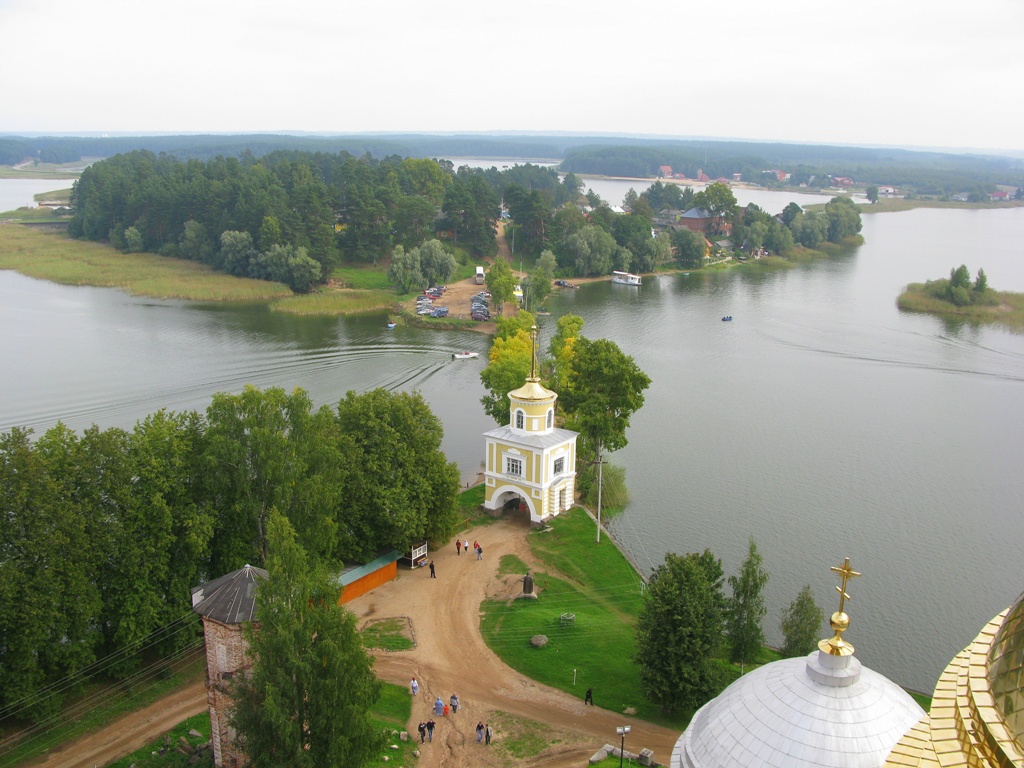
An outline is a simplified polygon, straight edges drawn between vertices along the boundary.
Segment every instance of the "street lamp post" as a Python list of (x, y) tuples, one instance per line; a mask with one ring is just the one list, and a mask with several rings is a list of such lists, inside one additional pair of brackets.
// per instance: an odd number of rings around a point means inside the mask
[(625, 725), (627, 726), (620, 726), (616, 728), (617, 734), (619, 734), (621, 738), (620, 753), (620, 768), (622, 768), (624, 752), (624, 743), (625, 735), (630, 732), (631, 726)]

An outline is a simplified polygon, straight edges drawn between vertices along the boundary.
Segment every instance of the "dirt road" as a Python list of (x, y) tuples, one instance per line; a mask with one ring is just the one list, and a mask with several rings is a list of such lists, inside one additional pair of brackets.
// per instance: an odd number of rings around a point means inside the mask
[(181, 689), (141, 710), (125, 715), (99, 731), (84, 736), (55, 750), (34, 764), (64, 768), (93, 768), (106, 765), (152, 742), (187, 718), (207, 710), (205, 685), (201, 681)]
[[(501, 711), (538, 721), (557, 732), (559, 743), (538, 757), (523, 761), (521, 765), (580, 766), (602, 745), (616, 741), (616, 725), (632, 725), (628, 748), (635, 752), (644, 747), (654, 750), (656, 760), (666, 763), (679, 733), (596, 707), (583, 706), (583, 692), (574, 697), (535, 683), (503, 664), (485, 645), (479, 632), (480, 604), (486, 598), (513, 597), (523, 589), (517, 576), (497, 576), (499, 556), (513, 553), (533, 567), (538, 567), (526, 543), (526, 520), (504, 520), (494, 525), (470, 532), (471, 543), (477, 535), (486, 557), (479, 562), (473, 554), (457, 556), (453, 541), (445, 550), (432, 553), (438, 578), (430, 579), (427, 569), (400, 572), (400, 578), (349, 604), (360, 620), (407, 616), (411, 619), (417, 644), (414, 650), (377, 655), (376, 669), (380, 678), (406, 685), (414, 675), (421, 685), (408, 728), (415, 735), (417, 722), (430, 718), (430, 705), (439, 695), (445, 703), (456, 692), (462, 705), (457, 715), (435, 719), (439, 725), (432, 744), (425, 745), (419, 764), (426, 768), (505, 764), (475, 742), (476, 722), (493, 722), (495, 712)], [(503, 735), (499, 730), (494, 737), (499, 742)]]
[[(602, 745), (615, 742), (617, 725), (632, 725), (626, 748), (636, 752), (644, 746), (653, 750), (657, 761), (667, 763), (678, 733), (597, 707), (584, 706), (582, 696), (572, 696), (535, 683), (503, 664), (485, 645), (479, 632), (480, 604), (487, 597), (513, 597), (523, 589), (517, 577), (497, 575), (498, 558), (513, 553), (534, 568), (538, 566), (526, 543), (527, 521), (508, 519), (468, 533), (471, 544), (476, 538), (484, 549), (484, 559), (477, 561), (474, 554), (457, 556), (453, 542), (432, 554), (438, 578), (430, 580), (428, 569), (399, 570), (399, 578), (348, 604), (362, 625), (368, 620), (403, 616), (410, 619), (417, 645), (410, 651), (376, 654), (376, 672), (383, 680), (407, 686), (414, 675), (421, 685), (407, 729), (415, 739), (417, 723), (430, 718), (430, 705), (438, 695), (445, 703), (454, 692), (463, 704), (458, 713), (439, 719), (433, 742), (424, 745), (418, 765), (424, 768), (460, 768), (471, 766), (508, 766), (506, 754), (476, 743), (475, 726), (480, 721), (494, 723), (500, 711), (543, 723), (558, 742), (537, 757), (519, 761), (517, 765), (553, 768), (579, 768)], [(196, 684), (128, 716), (49, 755), (42, 765), (81, 768), (100, 767), (154, 740), (187, 717), (206, 710), (204, 686)], [(507, 735), (496, 729), (496, 745)]]

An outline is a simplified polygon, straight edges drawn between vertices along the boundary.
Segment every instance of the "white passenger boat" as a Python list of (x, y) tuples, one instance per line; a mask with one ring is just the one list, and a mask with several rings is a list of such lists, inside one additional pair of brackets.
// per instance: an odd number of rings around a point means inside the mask
[(640, 275), (633, 274), (621, 271), (613, 271), (612, 276), (612, 282), (617, 284), (632, 285), (638, 286), (642, 284), (642, 279)]
[(462, 352), (460, 353), (453, 353), (451, 356), (453, 360), (460, 359), (469, 359), (478, 357), (478, 352)]

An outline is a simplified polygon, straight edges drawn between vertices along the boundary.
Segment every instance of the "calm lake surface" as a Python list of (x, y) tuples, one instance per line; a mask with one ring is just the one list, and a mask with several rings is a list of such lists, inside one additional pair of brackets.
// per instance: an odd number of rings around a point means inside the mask
[[(650, 278), (639, 288), (598, 283), (552, 297), (541, 334), (546, 346), (559, 313), (574, 312), (586, 318), (586, 335), (614, 339), (653, 378), (645, 406), (633, 419), (628, 447), (608, 458), (625, 467), (633, 501), (609, 527), (642, 568), (660, 563), (665, 553), (711, 549), (733, 574), (755, 536), (772, 579), (767, 587), (769, 641), (778, 642), (780, 614), (804, 584), (811, 584), (826, 615), (837, 609), (830, 567), (846, 557), (865, 575), (849, 584), (850, 639), (863, 663), (910, 688), (929, 691), (948, 661), (1024, 588), (1019, 554), (1024, 535), (1024, 337), (998, 328), (953, 324), (896, 310), (895, 298), (906, 283), (945, 276), (960, 263), (985, 270), (995, 289), (1024, 291), (1024, 209), (977, 211), (918, 211), (864, 216), (865, 245), (845, 255), (783, 271), (739, 269), (714, 274)], [(0, 274), (0, 431), (23, 425), (42, 432), (60, 420), (79, 431), (89, 425), (127, 427), (159, 408), (204, 410), (215, 391), (239, 392), (244, 385), (302, 387), (318, 403), (336, 403), (347, 390), (382, 388), (420, 391), (444, 424), (444, 449), (469, 481), (482, 466), (482, 432), (494, 426), (481, 412), (479, 377), (490, 340), (482, 335), (384, 328), (385, 317), (313, 319), (276, 315), (260, 307), (234, 307), (134, 298), (112, 289), (61, 287), (5, 271)], [(480, 351), (477, 360), (451, 361), (451, 352)], [(794, 196), (781, 194), (763, 207), (780, 210)]]
[(57, 190), (70, 189), (74, 183), (73, 179), (56, 180), (52, 179), (0, 179), (0, 212), (12, 211), (20, 207), (36, 207), (33, 197), (34, 195)]

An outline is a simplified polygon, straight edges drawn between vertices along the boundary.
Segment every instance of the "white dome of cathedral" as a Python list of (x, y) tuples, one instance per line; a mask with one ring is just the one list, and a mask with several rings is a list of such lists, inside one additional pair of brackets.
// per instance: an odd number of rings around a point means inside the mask
[[(850, 620), (841, 608), (831, 617), (835, 636), (818, 644), (820, 649), (803, 658), (787, 659), (767, 664), (742, 676), (698, 711), (672, 751), (671, 768), (750, 768), (755, 765), (782, 768), (880, 768), (901, 738), (925, 713), (905, 691), (884, 676), (862, 666), (853, 655), (853, 647), (841, 638)], [(843, 574), (843, 588), (838, 588), (844, 601), (847, 577), (860, 575), (850, 569), (848, 559), (844, 566), (832, 569)]]

